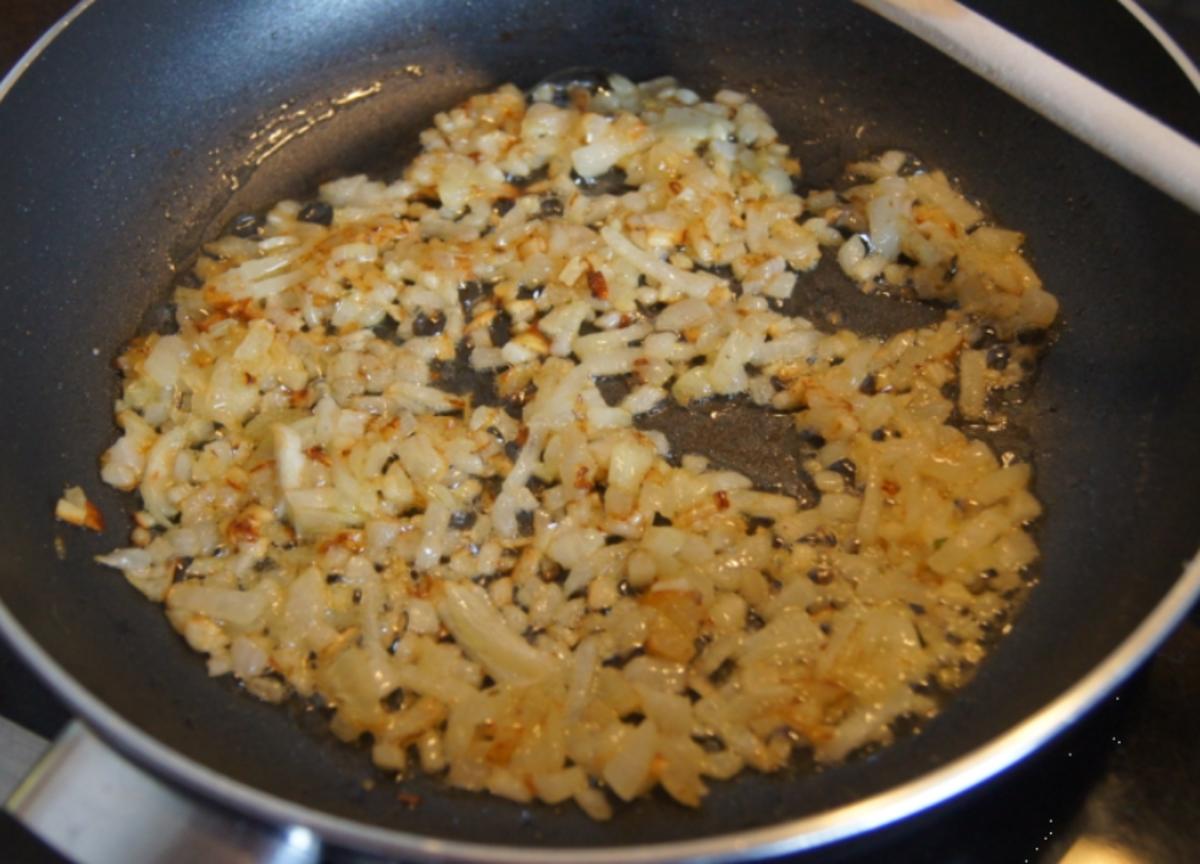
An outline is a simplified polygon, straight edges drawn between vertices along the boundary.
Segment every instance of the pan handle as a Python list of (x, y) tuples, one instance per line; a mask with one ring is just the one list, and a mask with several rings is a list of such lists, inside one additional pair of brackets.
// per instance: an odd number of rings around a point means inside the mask
[(8, 812), (55, 851), (80, 864), (136, 864), (222, 862), (288, 864), (315, 864), (321, 859), (322, 845), (318, 837), (304, 827), (270, 828), (228, 811), (203, 804), (170, 787), (128, 762), (76, 719), (50, 744), (5, 720), (1, 726), (0, 781), (15, 780), (14, 769), (29, 770), (3, 805)]

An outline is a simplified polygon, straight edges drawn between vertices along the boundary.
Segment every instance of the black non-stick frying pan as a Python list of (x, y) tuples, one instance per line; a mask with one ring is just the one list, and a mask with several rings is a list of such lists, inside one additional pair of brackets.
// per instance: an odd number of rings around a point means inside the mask
[[(99, 0), (83, 9), (24, 70), (0, 103), (0, 399), (6, 423), (0, 442), (0, 622), (7, 637), (103, 738), (147, 769), (207, 799), (266, 820), (308, 826), (339, 845), (407, 856), (560, 860), (562, 846), (597, 859), (761, 855), (814, 846), (912, 813), (989, 778), (1068, 725), (1146, 656), (1200, 589), (1200, 570), (1180, 578), (1197, 547), (1200, 508), (1200, 293), (1199, 218), (906, 35), (849, 3), (613, 0), (464, 2)], [(835, 769), (740, 777), (717, 786), (698, 812), (653, 797), (621, 808), (612, 823), (593, 823), (575, 810), (520, 806), (445, 788), (432, 778), (406, 782), (422, 806), (405, 808), (388, 782), (364, 788), (371, 771), (366, 754), (334, 742), (317, 711), (259, 704), (224, 679), (213, 681), (156, 608), (90, 558), (124, 541), (128, 504), (98, 482), (96, 458), (115, 436), (109, 417), (118, 379), (109, 362), (134, 333), (159, 324), (151, 312), (203, 240), (219, 234), (233, 214), (313, 191), (317, 182), (358, 169), (396, 173), (431, 114), (471, 92), (510, 80), (526, 86), (557, 69), (582, 65), (614, 69), (636, 79), (670, 73), (705, 93), (723, 85), (749, 91), (764, 105), (816, 184), (833, 180), (844, 161), (894, 146), (914, 151), (980, 197), (1000, 222), (1027, 231), (1030, 256), (1063, 307), (1063, 323), (1026, 409), (1039, 495), (1048, 508), (1039, 528), (1043, 575), (1015, 624), (964, 691), (916, 736)], [(1152, 79), (1164, 106), (1197, 96), (1148, 40), (1135, 34), (1122, 55), (1100, 40), (1082, 62), (1129, 62), (1130, 88)], [(869, 306), (829, 280), (807, 291), (813, 311), (840, 308), (870, 328), (885, 329), (912, 311), (880, 299)], [(66, 533), (50, 516), (63, 486), (82, 483), (109, 518), (103, 537)], [(1004, 13), (1021, 27), (1057, 26), (1045, 3), (1010, 3)]]

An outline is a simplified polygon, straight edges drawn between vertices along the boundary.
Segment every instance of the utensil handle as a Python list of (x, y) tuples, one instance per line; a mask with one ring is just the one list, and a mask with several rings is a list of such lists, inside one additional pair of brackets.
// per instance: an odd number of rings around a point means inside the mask
[(5, 743), (16, 739), (21, 747), (2, 760), (5, 770), (0, 779), (11, 779), (22, 755), (38, 759), (5, 802), (5, 809), (55, 851), (80, 864), (181, 864), (218, 862), (270, 862), (274, 864), (316, 864), (320, 859), (323, 845), (309, 829), (295, 827), (272, 828), (192, 799), (139, 769), (89, 731), (80, 721), (73, 721), (52, 745), (6, 721), (0, 732)]
[(855, 0), (965, 66), (1104, 155), (1195, 211), (1200, 213), (1200, 146), (1031, 44), (953, 0)]

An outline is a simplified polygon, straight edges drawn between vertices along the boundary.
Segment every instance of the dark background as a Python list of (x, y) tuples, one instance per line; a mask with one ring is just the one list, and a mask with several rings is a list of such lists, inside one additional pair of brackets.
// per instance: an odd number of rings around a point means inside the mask
[[(1062, 862), (1066, 864), (1133, 864), (1137, 862), (1192, 862), (1200, 859), (1200, 736), (1194, 731), (1193, 712), (1200, 707), (1200, 614), (1196, 610), (1143, 670), (1097, 710), (1053, 744), (1000, 779), (946, 807), (876, 835), (808, 857), (826, 861), (967, 862)], [(1114, 15), (1115, 0), (1049, 0), (1044, 13), (1063, 20), (1063, 43), (1046, 47), (1128, 98), (1138, 100), (1114, 52), (1112, 64), (1086, 66), (1087, 43), (1104, 29), (1102, 8)], [(69, 715), (0, 643), (0, 714), (49, 738), (56, 734)], [(0, 0), (0, 69), (7, 69), (48, 26), (74, 4), (60, 0)], [(1200, 0), (1154, 0), (1144, 3), (1194, 58), (1200, 55)], [(0, 860), (37, 862), (61, 860), (4, 816), (0, 818)], [(1183, 119), (1173, 121), (1192, 135), (1200, 114), (1199, 103), (1180, 107)], [(1001, 3), (978, 3), (1001, 20), (1019, 32), (1021, 21), (1004, 21)]]

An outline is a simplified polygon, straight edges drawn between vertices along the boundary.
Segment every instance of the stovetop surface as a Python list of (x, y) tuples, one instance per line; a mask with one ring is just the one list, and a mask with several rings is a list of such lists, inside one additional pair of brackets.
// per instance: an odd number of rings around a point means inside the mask
[[(1195, 610), (1148, 664), (1096, 710), (1053, 743), (1000, 778), (950, 804), (889, 829), (802, 859), (850, 863), (881, 861), (893, 862), (1073, 864), (1187, 864), (1200, 860), (1200, 740), (1194, 715), (1200, 710), (1200, 610)], [(71, 715), (0, 641), (0, 714), (49, 739), (58, 734)], [(0, 71), (12, 65), (31, 42), (73, 4), (68, 0), (5, 0), (0, 5)], [(1087, 29), (1103, 33), (1104, 17), (1093, 4), (1085, 17), (1075, 14), (1086, 3), (1057, 1), (1044, 12), (1077, 24), (1080, 34), (1060, 46), (1046, 46), (1125, 96), (1147, 105), (1118, 69), (1088, 68)], [(1159, 0), (1145, 4), (1193, 57), (1200, 56), (1200, 0)], [(8, 817), (0, 813), (0, 858), (35, 864), (62, 860)], [(1195, 136), (1200, 114), (1193, 106), (1157, 106), (1159, 115)], [(1020, 32), (1021, 21), (1004, 18), (996, 3), (974, 3)]]

